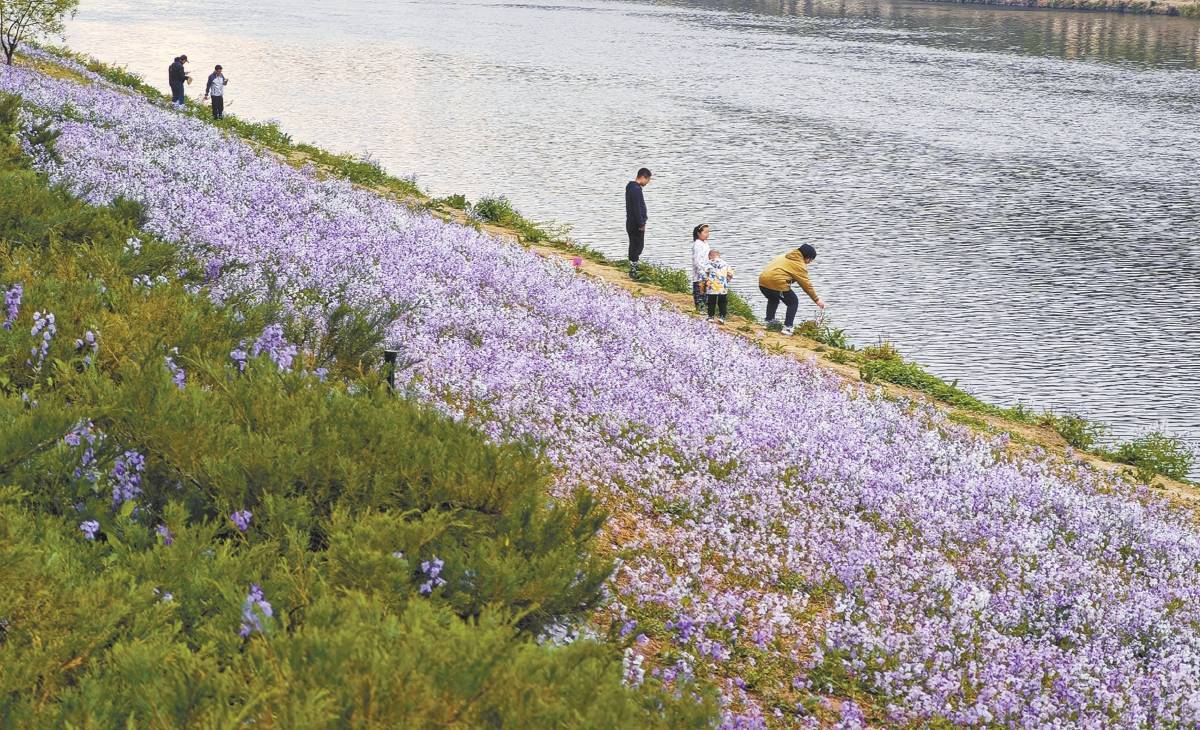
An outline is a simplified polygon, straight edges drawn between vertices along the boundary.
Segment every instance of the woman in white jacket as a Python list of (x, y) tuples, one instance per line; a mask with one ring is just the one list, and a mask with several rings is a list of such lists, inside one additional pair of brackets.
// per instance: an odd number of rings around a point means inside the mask
[(693, 231), (693, 241), (691, 253), (692, 263), (692, 287), (694, 302), (697, 311), (705, 311), (706, 297), (704, 286), (709, 259), (710, 246), (707, 242), (710, 234), (709, 226), (704, 223), (695, 227)]

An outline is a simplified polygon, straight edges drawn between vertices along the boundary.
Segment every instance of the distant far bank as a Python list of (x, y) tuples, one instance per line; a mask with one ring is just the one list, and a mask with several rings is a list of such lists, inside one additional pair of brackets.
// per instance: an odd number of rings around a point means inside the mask
[(1035, 9), (1053, 9), (1126, 13), (1130, 14), (1176, 16), (1200, 18), (1200, 1), (1166, 2), (1159, 0), (972, 0), (968, 2), (964, 0), (926, 0), (943, 4), (976, 5), (983, 5)]

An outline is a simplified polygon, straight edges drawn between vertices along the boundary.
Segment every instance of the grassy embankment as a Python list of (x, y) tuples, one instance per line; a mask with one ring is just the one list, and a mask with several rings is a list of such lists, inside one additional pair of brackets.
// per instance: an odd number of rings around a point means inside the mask
[(142, 209), (129, 201), (98, 209), (74, 200), (29, 168), (19, 137), (38, 154), (54, 155), (54, 131), (20, 132), (19, 97), (0, 97), (0, 500), (0, 727), (359, 726), (704, 726), (716, 715), (709, 689), (666, 691), (652, 678), (636, 690), (624, 685), (620, 640), (553, 645), (534, 640), (546, 630), (588, 619), (612, 565), (593, 549), (604, 517), (587, 494), (550, 504), (547, 468), (525, 447), (495, 445), (470, 428), (388, 392), (377, 369), (382, 333), (369, 314), (330, 303), (329, 318), (342, 324), (310, 340), (311, 323), (279, 320), (278, 305), (211, 301), (204, 271), (140, 228)]
[[(1164, 433), (1151, 433), (1108, 449), (1102, 445), (1108, 428), (1072, 413), (1039, 412), (1024, 405), (1006, 408), (983, 402), (952, 382), (943, 381), (916, 363), (905, 360), (889, 342), (859, 350), (849, 345), (845, 333), (824, 323), (807, 322), (798, 329), (808, 341), (798, 349), (819, 355), (855, 380), (898, 387), (884, 389), (894, 395), (923, 394), (950, 410), (952, 419), (976, 429), (1011, 432), (1018, 440), (1057, 448), (1064, 444), (1097, 459), (1130, 467), (1129, 475), (1151, 484), (1159, 474), (1175, 487), (1185, 485), (1194, 457), (1181, 440)], [(308, 144), (295, 142), (275, 124), (249, 122), (228, 114), (224, 120), (212, 120), (206, 108), (189, 101), (186, 112), (273, 152), (296, 166), (311, 164), (324, 174), (340, 177), (448, 219), (474, 225), (511, 238), (544, 255), (556, 255), (589, 263), (588, 272), (639, 295), (669, 293), (685, 312), (691, 310), (677, 295), (691, 296), (690, 275), (685, 271), (648, 264), (637, 283), (622, 276), (627, 264), (569, 239), (567, 227), (533, 221), (520, 214), (504, 196), (487, 197), (473, 204), (461, 195), (431, 199), (411, 180), (390, 175), (373, 159), (329, 152)], [(135, 74), (62, 49), (54, 52), (73, 58), (110, 81), (133, 89), (155, 101), (166, 102), (166, 97)], [(751, 325), (757, 319), (748, 303), (737, 294), (732, 294), (730, 329), (759, 339), (764, 348), (782, 353), (797, 350), (782, 337), (760, 335)]]

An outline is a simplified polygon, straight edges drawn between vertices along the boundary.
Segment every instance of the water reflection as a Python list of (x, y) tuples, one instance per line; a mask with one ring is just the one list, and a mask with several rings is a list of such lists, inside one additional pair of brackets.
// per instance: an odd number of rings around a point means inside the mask
[(878, 0), (734, 1), (659, 0), (654, 4), (684, 8), (704, 8), (716, 11), (752, 14), (765, 17), (794, 16), (848, 21), (847, 34), (870, 33), (882, 26), (890, 31), (912, 33), (911, 42), (965, 50), (1017, 53), (1064, 58), (1195, 68), (1200, 54), (1200, 22), (1169, 17), (1059, 11), (962, 4), (906, 2), (883, 2)]

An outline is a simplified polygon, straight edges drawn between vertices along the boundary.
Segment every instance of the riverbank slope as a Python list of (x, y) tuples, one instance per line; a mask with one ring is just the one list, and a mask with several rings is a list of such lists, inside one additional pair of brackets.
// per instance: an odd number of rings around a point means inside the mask
[[(365, 162), (292, 147), (277, 128), (227, 122), (214, 129), (199, 110), (174, 112), (155, 94), (140, 99), (76, 64), (43, 59), (54, 68), (0, 70), (0, 87), (22, 94), (34, 115), (61, 129), (55, 155), (39, 157), (38, 166), (54, 183), (98, 201), (129, 197), (143, 207), (146, 227), (202, 261), (214, 296), (263, 298), (299, 321), (341, 301), (398, 313), (387, 333), (402, 354), (401, 392), (483, 431), (493, 442), (529, 444), (554, 472), (558, 496), (588, 492), (615, 513), (607, 536), (619, 565), (600, 621), (626, 653), (633, 683), (641, 669), (668, 682), (695, 676), (720, 684), (730, 723), (803, 726), (831, 720), (831, 704), (847, 728), (870, 722), (892, 725), (1110, 723), (1137, 725), (1150, 717), (1190, 724), (1193, 691), (1172, 667), (1197, 661), (1196, 566), (1200, 558), (1193, 513), (1175, 509), (1151, 491), (984, 429), (973, 431), (932, 406), (851, 379), (829, 347), (759, 332), (749, 321), (718, 329), (687, 316), (688, 298), (626, 280), (614, 269), (517, 225), (521, 246), (426, 214), (431, 206), (448, 218), (463, 216), (461, 201), (434, 202)], [(489, 583), (492, 570), (462, 577)]]

